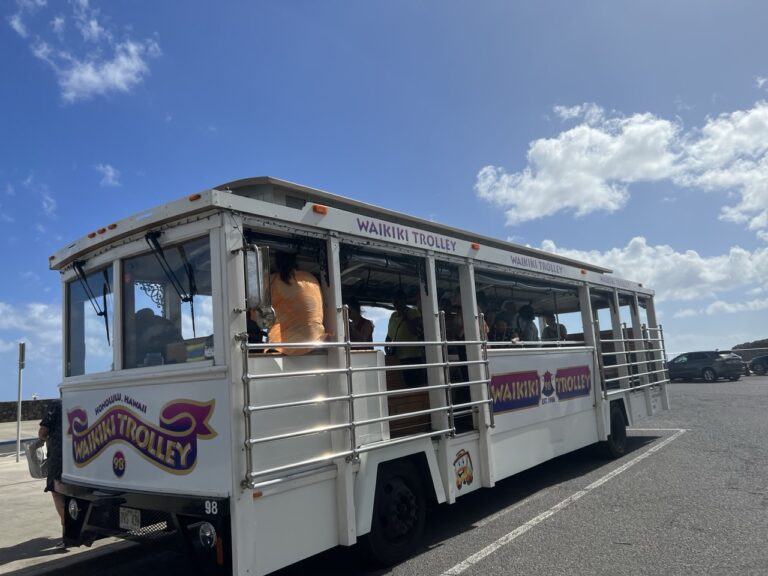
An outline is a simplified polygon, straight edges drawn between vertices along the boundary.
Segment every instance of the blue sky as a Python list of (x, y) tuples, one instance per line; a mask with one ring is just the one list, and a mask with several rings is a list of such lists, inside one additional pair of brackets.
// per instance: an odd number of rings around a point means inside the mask
[(270, 175), (466, 229), (595, 262), (655, 288), (669, 351), (727, 347), (768, 336), (768, 36), (764, 32), (768, 6), (765, 2), (698, 1), (384, 2), (195, 2), (7, 0), (0, 5), (0, 112), (0, 240), (5, 258), (0, 293), (0, 399), (15, 399), (17, 342), (27, 341), (24, 395), (54, 396), (61, 372), (60, 288), (58, 274), (47, 270), (47, 257), (67, 242), (105, 224), (152, 206), (240, 177)]

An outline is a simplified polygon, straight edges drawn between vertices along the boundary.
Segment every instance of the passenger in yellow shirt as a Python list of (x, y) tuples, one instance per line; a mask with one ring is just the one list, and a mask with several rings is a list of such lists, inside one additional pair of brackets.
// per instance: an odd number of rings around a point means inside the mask
[[(408, 307), (405, 292), (397, 289), (393, 297), (393, 305), (395, 309), (389, 320), (386, 342), (417, 342), (423, 340), (423, 329), (421, 315), (417, 309)], [(399, 364), (403, 365), (410, 364), (425, 364), (425, 354), (423, 346), (394, 346), (389, 348), (388, 353), (398, 358)], [(406, 369), (402, 371), (404, 383), (409, 387), (416, 387), (426, 384), (426, 369)]]

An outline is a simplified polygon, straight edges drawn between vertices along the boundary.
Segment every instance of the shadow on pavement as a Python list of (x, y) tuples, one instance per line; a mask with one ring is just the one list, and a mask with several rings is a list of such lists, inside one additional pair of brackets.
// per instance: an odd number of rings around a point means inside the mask
[(67, 549), (57, 549), (53, 547), (62, 539), (58, 538), (40, 537), (28, 541), (4, 548), (0, 548), (0, 565), (24, 559), (45, 557), (50, 555), (61, 556), (67, 553)]
[[(561, 483), (581, 477), (605, 468), (605, 473), (636, 455), (639, 451), (665, 436), (663, 434), (649, 435), (646, 431), (645, 435), (634, 434), (627, 437), (627, 452), (621, 459), (612, 460), (603, 456), (599, 445), (593, 445), (559, 457), (500, 481), (491, 489), (481, 489), (461, 498), (453, 505), (433, 505), (429, 511), (422, 546), (414, 553), (413, 557), (441, 548), (449, 540), (478, 528), (477, 523), (490, 516)], [(358, 544), (351, 548), (337, 547), (276, 572), (273, 576), (294, 576), (326, 573), (332, 566), (335, 576), (359, 574), (375, 576), (392, 572), (392, 568), (383, 568), (374, 564), (364, 552), (363, 547)]]

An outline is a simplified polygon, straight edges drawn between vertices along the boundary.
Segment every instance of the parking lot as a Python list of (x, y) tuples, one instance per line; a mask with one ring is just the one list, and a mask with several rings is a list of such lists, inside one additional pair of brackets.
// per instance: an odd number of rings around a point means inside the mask
[[(638, 424), (630, 434), (629, 452), (615, 462), (599, 459), (588, 449), (560, 458), (499, 483), (494, 489), (477, 492), (459, 500), (457, 505), (436, 507), (430, 515), (425, 544), (414, 558), (391, 569), (373, 568), (357, 549), (335, 549), (279, 572), (281, 576), (315, 573), (358, 574), (462, 574), (551, 576), (561, 574), (765, 575), (768, 571), (768, 441), (768, 377), (750, 376), (735, 382), (673, 384), (670, 388), (672, 410)], [(83, 553), (82, 561), (64, 566), (65, 558), (52, 556), (35, 573), (60, 574), (187, 574), (191, 566), (176, 553), (147, 552), (134, 546), (91, 560)], [(4, 537), (0, 553), (7, 550)], [(13, 574), (30, 574), (17, 569)]]

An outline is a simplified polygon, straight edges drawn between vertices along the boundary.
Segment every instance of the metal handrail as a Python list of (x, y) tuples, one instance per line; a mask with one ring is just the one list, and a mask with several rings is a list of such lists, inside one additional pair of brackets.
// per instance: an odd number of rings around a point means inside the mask
[(287, 464), (259, 471), (249, 471), (247, 474), (247, 484), (250, 489), (257, 485), (251, 481), (256, 478), (261, 477), (311, 465), (334, 460), (338, 458), (348, 457), (352, 455), (354, 451), (346, 450), (304, 460), (299, 462)]
[(311, 435), (346, 429), (353, 425), (350, 421), (345, 423), (328, 425), (309, 429), (304, 429), (293, 432), (265, 437), (255, 438), (250, 438), (246, 441), (247, 445), (252, 446), (264, 443)]
[(629, 388), (609, 390), (604, 393), (605, 398), (622, 394), (628, 392), (635, 392), (640, 391), (644, 389), (654, 387), (658, 387), (665, 383), (669, 383), (669, 380), (662, 380), (658, 382), (649, 383), (636, 386)]
[[(342, 315), (345, 328), (343, 341), (292, 343), (264, 343), (248, 344), (246, 334), (239, 335), (243, 354), (244, 372), (243, 379), (245, 404), (244, 409), (246, 440), (245, 444), (247, 473), (245, 484), (251, 487), (257, 485), (254, 479), (340, 458), (355, 459), (362, 453), (381, 447), (419, 439), (455, 433), (453, 417), (449, 428), (361, 445), (357, 446), (356, 433), (357, 428), (385, 422), (390, 422), (437, 413), (451, 413), (458, 409), (460, 414), (471, 413), (478, 406), (492, 403), (489, 387), (487, 399), (454, 405), (450, 393), (451, 388), (469, 387), (479, 384), (490, 386), (487, 356), (487, 341), (481, 327), (481, 340), (447, 341), (443, 332), (441, 341), (393, 342), (352, 342), (349, 335), (348, 306), (342, 306)], [(250, 449), (256, 445), (344, 430), (350, 430), (350, 449), (332, 453), (259, 471), (253, 470), (253, 456)], [(450, 376), (445, 384), (355, 394), (352, 386), (352, 376), (357, 373), (399, 371), (441, 367), (449, 373), (452, 368), (473, 365), (485, 365), (485, 379), (450, 382)], [(346, 401), (349, 405), (349, 416), (346, 422), (319, 426), (253, 439), (250, 416), (258, 412)], [(251, 401), (250, 383), (274, 379), (322, 376), (345, 375), (347, 382), (347, 394), (262, 405), (253, 405)], [(343, 349), (346, 364), (342, 367), (259, 374), (248, 373), (249, 352), (256, 350), (273, 350), (278, 348)], [(393, 397), (441, 389), (447, 390), (447, 401), (445, 406), (362, 420), (357, 420), (354, 415), (354, 400), (378, 397)], [(412, 347), (440, 346), (443, 350), (442, 361), (429, 363), (357, 367), (351, 367), (351, 351), (361, 345), (372, 348), (385, 346), (400, 347)], [(480, 345), (483, 352), (482, 360), (448, 361), (447, 345), (456, 346)], [(491, 423), (493, 426), (493, 414), (491, 409)]]
[(343, 395), (341, 396), (327, 397), (291, 402), (264, 405), (260, 406), (246, 406), (245, 409), (248, 413), (252, 413), (274, 409), (289, 408), (329, 403), (339, 401), (349, 401), (349, 395)]
[(527, 341), (534, 345), (526, 347), (516, 343), (506, 342), (497, 342), (489, 341), (487, 344), (489, 349), (502, 349), (506, 351), (529, 351), (542, 348), (549, 350), (560, 348), (566, 348), (570, 350), (581, 348), (587, 348), (591, 349), (592, 347), (587, 345), (585, 341), (571, 341), (567, 344), (563, 341), (557, 341), (544, 340), (540, 341)]

